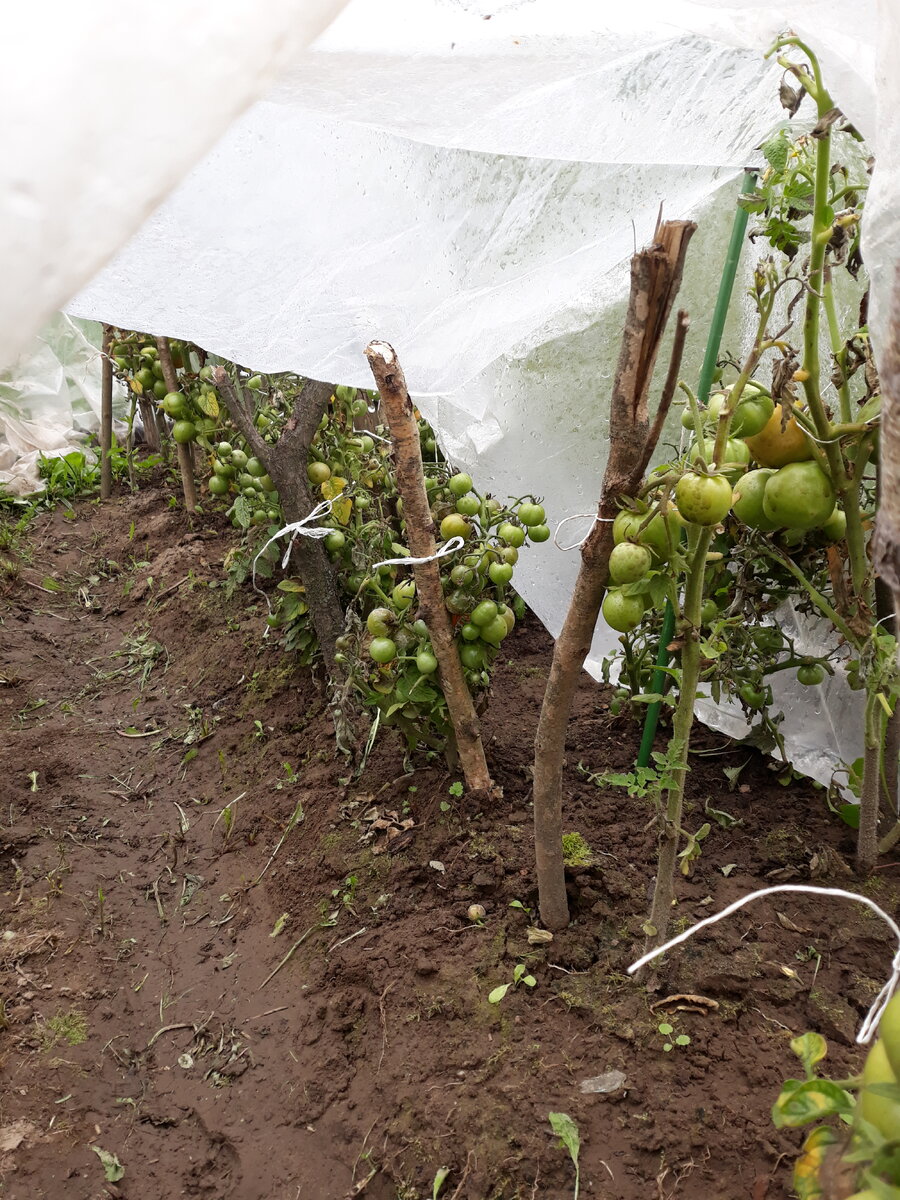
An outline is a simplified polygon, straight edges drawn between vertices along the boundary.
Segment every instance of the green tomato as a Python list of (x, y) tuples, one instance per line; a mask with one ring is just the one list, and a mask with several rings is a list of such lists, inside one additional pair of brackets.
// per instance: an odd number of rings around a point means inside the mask
[(480, 639), (480, 626), (473, 624), (471, 620), (461, 627), (461, 635), (464, 641), (469, 642), (474, 642)]
[(776, 527), (766, 516), (763, 510), (764, 493), (768, 482), (776, 472), (770, 468), (762, 468), (746, 472), (741, 476), (734, 488), (734, 499), (732, 510), (735, 516), (750, 528), (768, 532), (773, 531)]
[(209, 490), (212, 495), (221, 496), (227, 494), (230, 489), (229, 481), (216, 473), (209, 478), (208, 485)]
[(482, 640), (493, 646), (498, 647), (509, 631), (507, 622), (503, 616), (498, 613), (490, 622), (480, 627), (480, 635)]
[(759, 710), (765, 705), (765, 694), (762, 689), (752, 684), (748, 683), (739, 687), (738, 694), (749, 709), (754, 710)]
[(355, 417), (362, 417), (368, 414), (368, 402), (363, 398), (358, 396), (352, 403), (350, 408), (351, 414)]
[[(746, 470), (750, 460), (750, 452), (745, 442), (730, 437), (726, 442), (722, 456), (722, 462), (718, 465), (721, 473), (732, 484), (736, 482)], [(702, 457), (711, 468), (715, 452), (715, 438), (705, 438), (702, 444), (694, 448), (690, 456), (691, 462), (698, 461)]]
[(509, 583), (513, 574), (513, 567), (507, 563), (499, 562), (491, 562), (488, 568), (488, 573), (493, 583), (501, 587)]
[(503, 522), (498, 529), (498, 537), (509, 546), (515, 548), (519, 548), (524, 544), (526, 536), (525, 530), (519, 526), (509, 522)]
[[(385, 638), (391, 631), (396, 623), (394, 613), (386, 607), (377, 607), (368, 614), (366, 621), (368, 630), (375, 638)], [(353, 590), (357, 592), (361, 582)]]
[(810, 530), (824, 525), (832, 515), (835, 507), (835, 492), (829, 477), (814, 460), (787, 464), (776, 472), (766, 485), (763, 501), (764, 515), (777, 526), (794, 530)]
[(431, 652), (425, 651), (420, 651), (416, 657), (416, 665), (418, 670), (421, 675), (429, 675), (436, 672), (438, 665), (436, 657)]
[(822, 665), (817, 663), (802, 664), (797, 673), (797, 678), (799, 683), (805, 686), (814, 686), (820, 684), (825, 678), (826, 672)]
[(307, 469), (307, 477), (312, 484), (319, 486), (331, 478), (332, 473), (330, 468), (327, 464), (317, 461), (309, 462)]
[(502, 561), (512, 566), (518, 562), (519, 554), (517, 549), (512, 546), (504, 546), (499, 551)]
[(350, 404), (356, 397), (356, 389), (345, 385), (337, 385), (334, 390), (335, 399), (344, 404)]
[(447, 485), (451, 493), (456, 497), (461, 497), (472, 491), (473, 483), (470, 475), (466, 473), (458, 473), (450, 478)]
[(161, 406), (164, 412), (169, 416), (176, 419), (181, 418), (185, 411), (185, 398), (182, 393), (174, 392), (165, 394), (161, 402)]
[(900, 1078), (900, 991), (894, 995), (883, 1013), (878, 1030), (880, 1040), (883, 1045), (890, 1065), (895, 1074)]
[(369, 645), (369, 655), (376, 663), (385, 664), (391, 662), (396, 657), (397, 649), (395, 642), (391, 639), (386, 637), (375, 637)]
[(528, 535), (532, 542), (537, 543), (541, 543), (545, 542), (550, 538), (551, 534), (549, 527), (545, 524), (537, 524), (529, 527), (528, 531)]
[(445, 596), (445, 607), (452, 613), (458, 615), (462, 615), (466, 613), (472, 605), (472, 599), (470, 595), (461, 589), (453, 589)]
[(274, 484), (271, 478), (268, 474), (264, 474), (256, 479), (260, 487), (264, 492), (269, 493), (274, 491)]
[(746, 388), (733, 416), (731, 427), (732, 437), (743, 438), (755, 436), (761, 432), (773, 415), (774, 409), (774, 402), (771, 397), (760, 393), (748, 393)]
[(485, 664), (484, 652), (481, 646), (473, 643), (466, 643), (459, 648), (459, 656), (463, 666), (468, 670), (480, 670)]
[(764, 653), (775, 654), (781, 651), (783, 647), (783, 636), (777, 626), (762, 625), (751, 628), (751, 638), (757, 648)]
[(158, 379), (153, 386), (153, 393), (157, 400), (163, 400), (168, 393), (168, 390), (164, 381)]
[(440, 532), (443, 540), (448, 541), (454, 537), (468, 538), (472, 531), (471, 525), (461, 514), (451, 513), (443, 518), (440, 524)]
[(520, 505), (516, 514), (521, 524), (527, 527), (538, 526), (543, 525), (546, 516), (545, 511), (542, 505), (534, 503), (527, 502)]
[(473, 624), (479, 627), (486, 627), (498, 614), (498, 606), (493, 600), (484, 600), (478, 604), (472, 613), (470, 619)]
[(481, 505), (478, 497), (470, 493), (459, 498), (456, 503), (456, 511), (466, 516), (474, 516), (479, 513)]
[(645, 546), (630, 542), (623, 542), (614, 546), (609, 558), (609, 577), (613, 584), (622, 585), (638, 581), (646, 575), (651, 568), (652, 558), (650, 550)]
[(630, 632), (640, 624), (644, 613), (644, 606), (640, 597), (628, 596), (618, 589), (612, 589), (607, 592), (602, 605), (602, 613), (605, 621), (613, 629), (622, 633)]
[(723, 475), (700, 475), (690, 471), (679, 479), (675, 489), (675, 503), (682, 518), (689, 523), (705, 526), (715, 525), (722, 521), (731, 507), (733, 496), (731, 484)]
[(700, 617), (702, 625), (708, 625), (712, 623), (719, 614), (719, 608), (713, 599), (709, 598), (702, 603)]
[(178, 420), (174, 425), (172, 431), (172, 437), (175, 442), (179, 444), (185, 444), (189, 443), (195, 439), (197, 434), (196, 426), (191, 421), (185, 420)]
[[(665, 519), (658, 512), (648, 522), (649, 510), (635, 511), (624, 509), (617, 516), (613, 524), (613, 538), (616, 545), (627, 541), (646, 546), (657, 561), (665, 561), (670, 555), (670, 542)], [(678, 530), (670, 520), (672, 541), (677, 542)]]
[(261, 376), (255, 375), (248, 380), (246, 385), (249, 390), (253, 391), (257, 391), (261, 390), (262, 384)]
[(416, 588), (414, 580), (409, 579), (397, 584), (392, 591), (392, 599), (397, 608), (402, 611), (410, 606), (416, 594)]
[(847, 520), (845, 512), (836, 506), (828, 520), (821, 527), (821, 531), (826, 538), (830, 541), (835, 542), (843, 540), (846, 536)]
[(450, 579), (454, 586), (458, 588), (468, 586), (475, 580), (475, 572), (471, 567), (463, 564), (458, 564), (451, 569), (450, 575)]
[(325, 548), (329, 553), (337, 553), (343, 549), (346, 543), (346, 538), (344, 533), (339, 530), (334, 530), (325, 536), (323, 540)]
[(231, 454), (231, 461), (233, 466), (239, 471), (245, 470), (248, 461), (248, 457), (244, 451), (239, 448), (235, 448)]
[(231, 459), (233, 452), (233, 447), (230, 442), (222, 441), (216, 447), (216, 452), (219, 457), (223, 459)]
[(898, 1078), (893, 1071), (884, 1041), (879, 1040), (872, 1047), (867, 1056), (862, 1077), (862, 1084), (858, 1101), (858, 1112), (860, 1117), (871, 1124), (889, 1141), (900, 1141), (900, 1102), (890, 1097), (879, 1095), (870, 1090), (874, 1085), (883, 1084), (897, 1085)]

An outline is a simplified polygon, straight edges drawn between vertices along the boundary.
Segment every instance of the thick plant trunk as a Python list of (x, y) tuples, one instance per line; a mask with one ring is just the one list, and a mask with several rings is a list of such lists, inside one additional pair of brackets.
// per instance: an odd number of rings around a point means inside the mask
[[(383, 410), (392, 435), (398, 488), (403, 500), (408, 544), (412, 558), (430, 558), (436, 551), (435, 531), (426, 491), (418, 429), (402, 369), (392, 348), (387, 343), (375, 341), (368, 345), (366, 354), (381, 397)], [(463, 672), (444, 601), (438, 561), (413, 564), (420, 613), (428, 628), (438, 665), (441, 685), (447, 704), (463, 772), (468, 790), (491, 793), (492, 785), (481, 738), (480, 725)]]
[(566, 927), (569, 919), (562, 853), (562, 781), (566, 731), (580, 672), (587, 655), (607, 584), (609, 555), (613, 545), (612, 524), (621, 496), (635, 496), (656, 444), (675, 389), (688, 325), (686, 314), (680, 313), (668, 376), (652, 429), (648, 418), (648, 393), (660, 344), (682, 276), (687, 247), (696, 226), (689, 222), (666, 222), (657, 230), (657, 243), (632, 258), (630, 298), (610, 407), (610, 449), (602, 485), (597, 522), (583, 546), (581, 568), (563, 627), (556, 641), (535, 742), (534, 789), (535, 852), (542, 924), (553, 931)]
[[(310, 444), (325, 411), (332, 389), (330, 384), (307, 380), (277, 443), (270, 445), (256, 428), (249, 394), (234, 386), (225, 369), (220, 366), (214, 369), (213, 380), (224, 399), (234, 423), (275, 484), (286, 523), (299, 522), (312, 511), (320, 499), (313, 495), (307, 476), (307, 463)], [(334, 681), (343, 680), (345, 673), (335, 659), (335, 640), (342, 634), (344, 625), (343, 605), (335, 574), (321, 540), (301, 536), (296, 539), (292, 553), (292, 564), (303, 582), (310, 615), (327, 671)]]
[[(195, 512), (197, 504), (197, 494), (190, 448), (187, 444), (176, 443), (179, 468), (181, 478), (185, 507), (188, 512)], [(164, 382), (169, 392), (178, 392), (177, 374), (173, 362), (168, 337), (161, 336), (156, 339), (159, 359), (163, 372)]]

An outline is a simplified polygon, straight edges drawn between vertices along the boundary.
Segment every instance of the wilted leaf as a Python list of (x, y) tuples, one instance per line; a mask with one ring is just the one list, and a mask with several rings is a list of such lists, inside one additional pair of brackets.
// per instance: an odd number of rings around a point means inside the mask
[(827, 1043), (821, 1035), (815, 1032), (808, 1032), (791, 1040), (790, 1046), (793, 1052), (801, 1061), (808, 1075), (812, 1075), (812, 1068), (827, 1055)]
[(122, 1179), (125, 1173), (125, 1169), (121, 1164), (116, 1155), (97, 1146), (90, 1147), (98, 1157), (103, 1167), (106, 1181), (115, 1183)]

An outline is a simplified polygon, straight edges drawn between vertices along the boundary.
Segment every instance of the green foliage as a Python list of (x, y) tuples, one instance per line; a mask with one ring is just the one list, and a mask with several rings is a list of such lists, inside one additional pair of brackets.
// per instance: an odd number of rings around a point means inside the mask
[(573, 1200), (578, 1200), (580, 1184), (580, 1169), (579, 1165), (580, 1145), (580, 1138), (577, 1124), (568, 1114), (555, 1112), (551, 1112), (548, 1117), (553, 1132), (560, 1140), (560, 1145), (567, 1150), (574, 1165), (576, 1178), (573, 1196)]
[(563, 860), (566, 866), (575, 868), (589, 865), (594, 860), (590, 846), (581, 834), (578, 831), (562, 834), (562, 846)]

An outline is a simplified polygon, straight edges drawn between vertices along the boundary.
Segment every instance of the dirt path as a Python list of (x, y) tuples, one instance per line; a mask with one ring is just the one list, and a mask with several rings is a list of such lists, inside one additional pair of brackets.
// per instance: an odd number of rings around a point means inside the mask
[[(547, 1124), (549, 1111), (569, 1112), (581, 1130), (582, 1195), (631, 1200), (776, 1200), (787, 1195), (787, 1161), (800, 1138), (776, 1133), (767, 1116), (781, 1080), (795, 1072), (787, 1040), (810, 1026), (828, 1036), (837, 1072), (860, 1065), (852, 1034), (890, 959), (887, 931), (860, 911), (825, 912), (816, 902), (763, 903), (671, 958), (651, 995), (623, 975), (641, 940), (654, 854), (647, 809), (615, 789), (598, 789), (576, 768), (627, 770), (638, 738), (633, 724), (609, 716), (605, 692), (585, 679), (570, 737), (567, 825), (588, 840), (595, 863), (571, 873), (575, 925), (548, 945), (530, 946), (526, 936), (535, 899), (530, 857), (529, 756), (550, 641), (532, 621), (514, 633), (487, 719), (490, 758), (506, 795), (498, 812), (472, 813), (438, 764), (405, 774), (400, 747), (385, 734), (361, 780), (333, 758), (329, 722), (314, 680), (261, 642), (265, 604), (222, 589), (232, 531), (189, 526), (152, 488), (101, 510), (89, 503), (39, 519), (18, 579), (8, 587), (0, 635), (0, 863), (4, 904), (0, 1194), (9, 1200), (208, 1197), (236, 1200), (425, 1200), (441, 1165), (451, 1167), (441, 1200), (559, 1200), (572, 1194), (574, 1171)], [(743, 748), (699, 759), (692, 775), (693, 822), (706, 800), (739, 822), (714, 829), (693, 876), (680, 885), (679, 919), (687, 923), (764, 881), (852, 880), (842, 866), (851, 844), (813, 788), (779, 785), (763, 762)], [(691, 1043), (666, 1054), (653, 1001), (675, 992), (702, 993), (719, 1007), (667, 1018)], [(537, 979), (491, 1006), (486, 996), (522, 962)], [(898, 867), (887, 867), (865, 889), (896, 908)], [(609, 1095), (583, 1093), (581, 1082), (615, 1069), (625, 1081)], [(721, 770), (749, 760), (732, 792)], [(483, 925), (465, 918), (473, 901), (487, 908)]]

